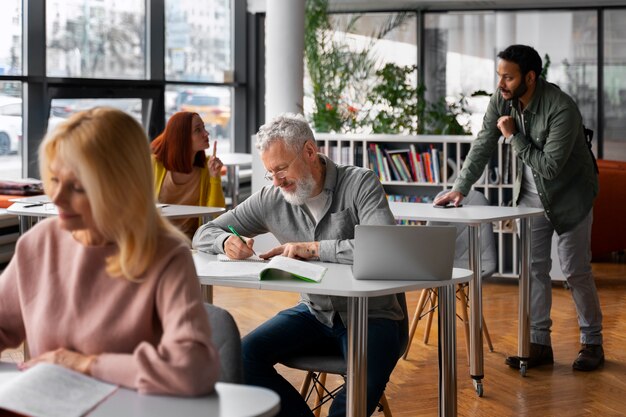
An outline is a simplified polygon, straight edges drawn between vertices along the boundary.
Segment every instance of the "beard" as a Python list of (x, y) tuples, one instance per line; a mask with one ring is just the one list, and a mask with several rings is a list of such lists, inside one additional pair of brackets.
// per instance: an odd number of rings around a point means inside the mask
[(281, 193), (285, 199), (288, 203), (297, 206), (305, 204), (306, 200), (310, 198), (313, 191), (316, 185), (315, 181), (310, 171), (304, 177), (299, 179), (295, 181), (296, 188), (295, 191), (291, 192), (286, 191), (282, 188), (280, 188)]
[(512, 96), (508, 99), (511, 100), (516, 101), (528, 91), (528, 87), (523, 77), (520, 84), (515, 90), (511, 91), (507, 90), (507, 92)]

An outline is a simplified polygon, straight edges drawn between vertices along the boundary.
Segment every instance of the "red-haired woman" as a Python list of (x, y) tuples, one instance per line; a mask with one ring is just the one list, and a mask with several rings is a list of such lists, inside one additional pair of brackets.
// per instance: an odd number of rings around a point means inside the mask
[[(215, 155), (215, 144), (213, 156), (207, 157), (205, 151), (209, 146), (209, 135), (200, 116), (196, 113), (190, 112), (178, 112), (170, 118), (164, 131), (151, 144), (156, 197), (160, 203), (221, 207), (225, 207), (225, 200), (222, 189), (220, 175), (223, 164)], [(202, 219), (190, 218), (173, 222), (191, 238)]]

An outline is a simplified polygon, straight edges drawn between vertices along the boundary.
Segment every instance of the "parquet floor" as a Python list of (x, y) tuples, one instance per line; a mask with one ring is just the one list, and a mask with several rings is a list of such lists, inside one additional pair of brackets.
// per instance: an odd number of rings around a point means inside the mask
[[(574, 372), (570, 366), (579, 349), (576, 315), (570, 292), (559, 283), (553, 284), (553, 331), (552, 335), (555, 360), (554, 366), (529, 370), (525, 378), (504, 364), (504, 357), (517, 351), (517, 281), (508, 279), (490, 279), (483, 284), (483, 299), (484, 313), (494, 346), (494, 352), (485, 351), (484, 397), (478, 398), (472, 386), (467, 363), (463, 331), (460, 320), (457, 327), (458, 416), (486, 417), (524, 416), (533, 417), (565, 416), (569, 417), (588, 416), (626, 416), (626, 263), (595, 263), (593, 267), (603, 310), (606, 363), (600, 371), (589, 373)], [(388, 384), (386, 392), (394, 417), (437, 416), (437, 325), (434, 319), (429, 345), (422, 343), (424, 323), (420, 323), (407, 360), (400, 360)], [(215, 304), (228, 309), (233, 314), (243, 335), (248, 332), (281, 309), (294, 305), (299, 297), (294, 294), (217, 287), (214, 296)], [(281, 372), (298, 388), (304, 373), (280, 367)], [(19, 351), (6, 351), (1, 354), (4, 360), (22, 360)], [(410, 313), (414, 311), (419, 292), (407, 294)]]

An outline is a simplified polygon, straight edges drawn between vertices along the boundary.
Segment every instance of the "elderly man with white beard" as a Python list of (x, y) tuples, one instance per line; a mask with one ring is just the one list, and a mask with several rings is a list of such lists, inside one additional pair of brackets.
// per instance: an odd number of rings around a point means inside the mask
[[(372, 171), (359, 167), (338, 165), (318, 152), (314, 136), (304, 117), (294, 114), (282, 114), (260, 128), (256, 145), (267, 173), (264, 178), (272, 182), (236, 207), (198, 229), (192, 241), (196, 249), (214, 253), (225, 253), (230, 259), (245, 259), (253, 254), (254, 235), (270, 232), (278, 239), (280, 245), (258, 256), (265, 258), (281, 255), (299, 259), (351, 264), (353, 260), (354, 232), (356, 224), (390, 225), (395, 223), (382, 186)], [(280, 312), (243, 338), (244, 382), (273, 389), (281, 398), (281, 416), (314, 416), (297, 390), (274, 369), (276, 364), (294, 354), (347, 353), (347, 303), (345, 298), (302, 293), (298, 305)], [(369, 298), (367, 391), (367, 412), (372, 414), (399, 357), (402, 310), (395, 295)], [(334, 399), (328, 416), (345, 416), (346, 394), (345, 387)], [(228, 230), (230, 224), (242, 237), (235, 236)]]

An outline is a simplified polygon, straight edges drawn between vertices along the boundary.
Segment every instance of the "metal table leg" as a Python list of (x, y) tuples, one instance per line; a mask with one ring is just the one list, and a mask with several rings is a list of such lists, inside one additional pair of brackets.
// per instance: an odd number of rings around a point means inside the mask
[(348, 321), (347, 326), (348, 338), (347, 383), (346, 416), (350, 417), (362, 417), (366, 416), (366, 398), (367, 394), (366, 389), (367, 367), (367, 330), (368, 308), (368, 301), (367, 297), (348, 297)]
[(438, 321), (439, 337), (438, 355), (439, 359), (439, 417), (456, 417), (457, 413), (457, 392), (456, 369), (456, 312), (455, 285), (451, 285), (438, 288), (439, 296)]
[(40, 218), (24, 215), (19, 215), (18, 217), (20, 236), (27, 232), (34, 224), (36, 218), (38, 220), (42, 218)]
[(531, 218), (520, 218), (520, 225), (521, 266), (520, 274), (519, 291), (518, 355), (520, 359), (520, 372), (522, 376), (526, 376), (530, 346), (530, 325), (529, 321), (530, 305), (530, 276), (531, 254)]
[(227, 167), (227, 176), (228, 174), (227, 182), (229, 191), (231, 198), (231, 208), (233, 208), (238, 204), (239, 184), (239, 165), (232, 165)]
[(483, 362), (482, 321), (482, 276), (480, 236), (481, 232), (480, 224), (468, 224), (469, 242), (469, 266), (473, 273), (473, 279), (469, 282), (470, 320), (470, 375), (473, 380), (475, 389), (479, 397), (483, 397), (483, 387), (482, 380), (484, 377)]
[(213, 286), (211, 285), (206, 285), (202, 284), (201, 287), (203, 301), (206, 303), (213, 304)]

